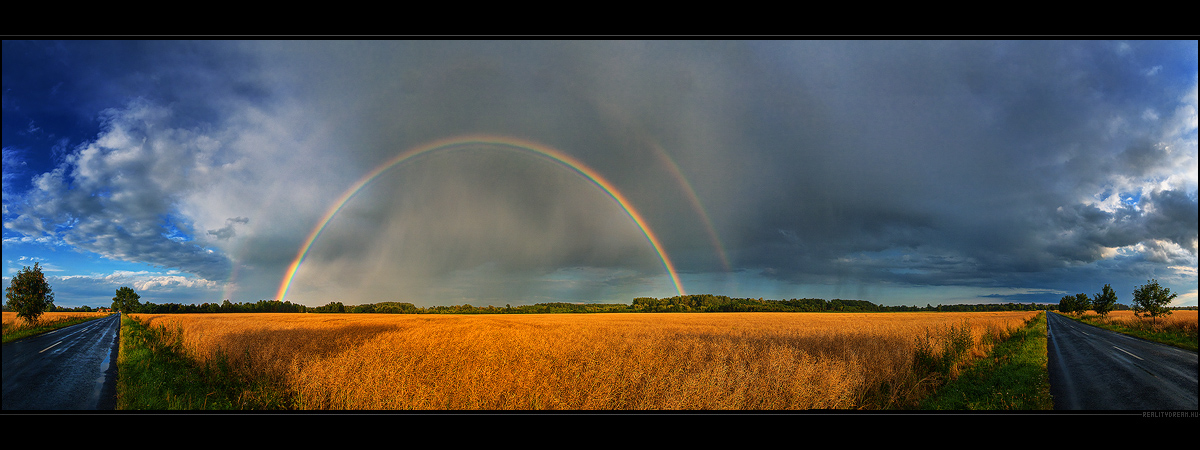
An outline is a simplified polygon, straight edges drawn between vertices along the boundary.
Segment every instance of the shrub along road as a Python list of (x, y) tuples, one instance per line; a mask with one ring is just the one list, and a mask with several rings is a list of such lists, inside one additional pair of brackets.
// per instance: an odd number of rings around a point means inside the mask
[(3, 344), (2, 368), (3, 410), (81, 410), (112, 409), (115, 401), (115, 372), (120, 320), (119, 313), (114, 315)]
[(1056, 410), (1197, 410), (1197, 353), (1140, 339), (1078, 322), (1054, 313), (1047, 313), (1049, 382)]

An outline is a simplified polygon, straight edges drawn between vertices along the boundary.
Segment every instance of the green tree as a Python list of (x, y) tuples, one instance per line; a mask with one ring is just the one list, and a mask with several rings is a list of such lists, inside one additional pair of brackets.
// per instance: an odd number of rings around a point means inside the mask
[(1082, 313), (1091, 308), (1091, 303), (1086, 294), (1080, 293), (1073, 296), (1069, 295), (1061, 298), (1058, 309), (1060, 313), (1069, 314)]
[(1117, 296), (1109, 284), (1105, 284), (1102, 289), (1102, 292), (1093, 295), (1092, 306), (1093, 310), (1098, 314), (1105, 317), (1111, 311), (1115, 309), (1117, 301)]
[(116, 296), (113, 298), (112, 309), (117, 310), (123, 313), (132, 313), (137, 312), (141, 305), (139, 300), (140, 296), (132, 289), (128, 287), (122, 287), (116, 290)]
[(17, 316), (31, 322), (36, 322), (42, 314), (53, 307), (54, 295), (37, 262), (32, 268), (25, 266), (11, 279), (10, 286), (5, 289), (5, 294), (7, 307), (17, 312)]
[(1081, 315), (1090, 309), (1092, 309), (1092, 305), (1090, 299), (1086, 294), (1082, 293), (1078, 293), (1075, 297), (1075, 302), (1076, 312), (1080, 313)]
[(1073, 314), (1076, 310), (1076, 304), (1077, 304), (1075, 296), (1068, 295), (1061, 298), (1058, 307), (1058, 312), (1065, 314)]
[(326, 305), (319, 307), (314, 308), (314, 312), (323, 313), (341, 313), (345, 312), (345, 306), (340, 302), (331, 302)]
[(1162, 287), (1156, 280), (1148, 280), (1147, 284), (1136, 287), (1133, 293), (1133, 308), (1136, 316), (1141, 317), (1148, 314), (1155, 322), (1157, 316), (1164, 315), (1170, 315), (1171, 311), (1166, 306), (1177, 297), (1177, 293), (1171, 293), (1169, 288)]

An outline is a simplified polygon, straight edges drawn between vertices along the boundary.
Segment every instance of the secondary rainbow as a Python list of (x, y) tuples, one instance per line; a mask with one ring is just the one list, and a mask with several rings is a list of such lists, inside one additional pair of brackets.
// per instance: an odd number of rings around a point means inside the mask
[(681, 187), (691, 204), (702, 220), (711, 241), (726, 273), (731, 272), (731, 267), (723, 245), (720, 241), (710, 218), (694, 189), (677, 165), (662, 146), (656, 143), (651, 144), (661, 162), (665, 165)]
[(518, 150), (535, 154), (563, 165), (592, 182), (617, 202), (641, 230), (660, 258), (679, 295), (686, 295), (674, 266), (657, 237), (647, 225), (645, 220), (624, 195), (619, 192), (614, 186), (597, 172), (576, 159), (558, 150), (535, 142), (509, 137), (481, 135), (471, 135), (439, 140), (404, 151), (369, 172), (347, 190), (336, 200), (309, 234), (282, 278), (276, 298), (281, 301), (285, 299), (293, 279), (311, 247), (338, 212), (361, 190), (372, 181), (388, 170), (416, 156), (436, 151), (467, 146), (480, 146)]

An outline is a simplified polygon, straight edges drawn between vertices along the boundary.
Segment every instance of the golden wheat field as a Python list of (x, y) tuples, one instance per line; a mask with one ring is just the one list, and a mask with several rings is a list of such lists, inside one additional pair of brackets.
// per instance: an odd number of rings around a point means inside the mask
[[(108, 312), (46, 312), (38, 319), (37, 323), (41, 325), (50, 324), (56, 322), (70, 320), (74, 318), (94, 318), (106, 316)], [(22, 318), (17, 317), (17, 312), (2, 312), (2, 329), (5, 334), (14, 331), (28, 328), (32, 325)]]
[(487, 315), (281, 314), (224, 314), (132, 315), (144, 324), (179, 332), (186, 353), (199, 361), (211, 361), (223, 352), (236, 369), (267, 379), (295, 396), (300, 409), (529, 410), (622, 410), (871, 408), (904, 403), (922, 395), (932, 377), (913, 374), (912, 362), (919, 346), (936, 351), (954, 330), (971, 338), (970, 356), (984, 356), (991, 342), (984, 336), (1003, 337), (1038, 313), (1034, 312), (923, 313), (654, 313)]
[(1189, 335), (1193, 337), (1197, 336), (1197, 330), (1200, 319), (1196, 310), (1173, 310), (1170, 315), (1160, 316), (1152, 319), (1146, 316), (1138, 317), (1130, 309), (1120, 311), (1112, 311), (1100, 321), (1123, 325), (1133, 328), (1138, 328), (1157, 331), (1170, 330)]
[[(1167, 327), (1187, 327), (1196, 328), (1200, 318), (1199, 312), (1195, 310), (1173, 310), (1169, 315), (1157, 317), (1152, 321), (1163, 324)], [(1115, 322), (1151, 322), (1150, 317), (1136, 317), (1133, 310), (1109, 311), (1108, 319)]]

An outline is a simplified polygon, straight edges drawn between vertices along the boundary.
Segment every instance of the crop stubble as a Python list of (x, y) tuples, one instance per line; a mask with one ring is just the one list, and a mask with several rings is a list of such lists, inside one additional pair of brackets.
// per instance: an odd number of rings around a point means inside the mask
[(287, 314), (221, 314), (133, 315), (145, 324), (178, 331), (188, 354), (202, 363), (223, 353), (237, 370), (270, 380), (295, 396), (297, 409), (607, 410), (846, 409), (893, 407), (912, 403), (943, 378), (954, 375), (957, 365), (936, 374), (913, 369), (917, 352), (939, 355), (954, 336), (971, 336), (966, 358), (984, 356), (993, 342), (1020, 327), (1038, 312), (908, 313), (771, 313), (646, 313), (490, 315)]

